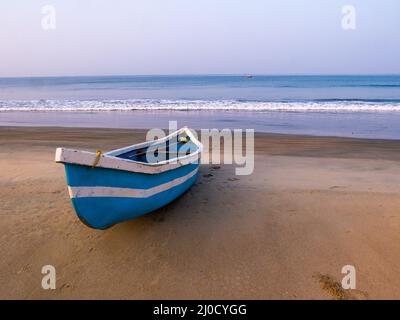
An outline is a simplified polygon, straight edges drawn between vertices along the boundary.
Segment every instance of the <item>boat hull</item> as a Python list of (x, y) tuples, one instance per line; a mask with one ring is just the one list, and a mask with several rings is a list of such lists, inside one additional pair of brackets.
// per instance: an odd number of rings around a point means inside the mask
[(117, 223), (133, 219), (162, 207), (174, 200), (191, 187), (197, 179), (199, 163), (192, 163), (164, 172), (156, 174), (150, 174), (96, 167), (91, 167), (75, 164), (64, 163), (65, 167), (68, 187), (71, 199), (76, 212), (80, 219), (88, 226), (98, 229), (105, 229)]

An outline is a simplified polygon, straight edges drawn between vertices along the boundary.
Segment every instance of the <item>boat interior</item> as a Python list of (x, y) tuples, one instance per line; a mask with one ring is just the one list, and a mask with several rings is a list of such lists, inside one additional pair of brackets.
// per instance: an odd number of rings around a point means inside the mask
[(124, 159), (131, 160), (136, 162), (149, 163), (156, 163), (181, 157), (189, 155), (194, 152), (198, 150), (199, 147), (194, 143), (186, 133), (182, 133), (164, 142), (159, 142), (157, 141), (147, 146), (140, 148), (133, 148), (120, 154), (116, 155), (116, 157)]

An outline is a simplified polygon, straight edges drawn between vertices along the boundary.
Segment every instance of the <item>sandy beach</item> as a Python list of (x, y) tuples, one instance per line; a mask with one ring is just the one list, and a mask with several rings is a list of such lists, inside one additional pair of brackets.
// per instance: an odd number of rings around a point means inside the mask
[[(262, 134), (256, 134), (255, 172), (249, 176), (235, 176), (233, 166), (201, 166), (199, 179), (191, 189), (176, 201), (156, 212), (102, 231), (94, 230), (83, 225), (75, 215), (68, 196), (63, 166), (54, 162), (55, 148), (61, 146), (92, 150), (108, 150), (144, 141), (145, 130), (0, 127), (0, 254), (0, 299), (291, 299), (400, 299), (400, 141)], [(344, 265), (354, 265), (357, 272), (357, 290), (344, 291), (340, 286), (342, 277), (341, 270)], [(57, 273), (57, 290), (43, 290), (41, 268), (48, 264), (55, 266)]]

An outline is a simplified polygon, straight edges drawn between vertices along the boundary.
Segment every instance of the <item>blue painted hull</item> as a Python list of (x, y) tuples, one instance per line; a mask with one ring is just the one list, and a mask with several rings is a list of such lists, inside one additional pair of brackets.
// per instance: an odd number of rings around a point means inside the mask
[[(87, 225), (93, 228), (100, 229), (105, 229), (117, 223), (133, 219), (162, 207), (174, 200), (182, 194), (193, 185), (197, 178), (198, 163), (193, 163), (168, 171), (156, 174), (148, 174), (96, 167), (96, 168), (81, 165), (65, 163), (65, 167), (68, 187), (73, 190), (79, 190), (86, 189), (84, 194), (77, 192), (71, 199), (76, 212), (80, 219)], [(110, 191), (113, 195), (101, 195)], [(91, 189), (97, 190), (90, 194)], [(134, 196), (129, 196), (131, 192)]]

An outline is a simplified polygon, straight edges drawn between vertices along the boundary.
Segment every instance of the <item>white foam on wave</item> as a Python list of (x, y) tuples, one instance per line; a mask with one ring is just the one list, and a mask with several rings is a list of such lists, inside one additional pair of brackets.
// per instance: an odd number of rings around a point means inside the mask
[(350, 101), (338, 102), (247, 102), (229, 100), (217, 100), (213, 101), (195, 100), (160, 100), (147, 99), (143, 100), (104, 100), (100, 101), (94, 100), (6, 100), (0, 101), (0, 112), (13, 111), (33, 111), (49, 112), (47, 111), (84, 112), (121, 111), (150, 110), (200, 111), (202, 110), (211, 111), (215, 110), (228, 111), (271, 111), (294, 112), (400, 112), (400, 103), (348, 102)]

